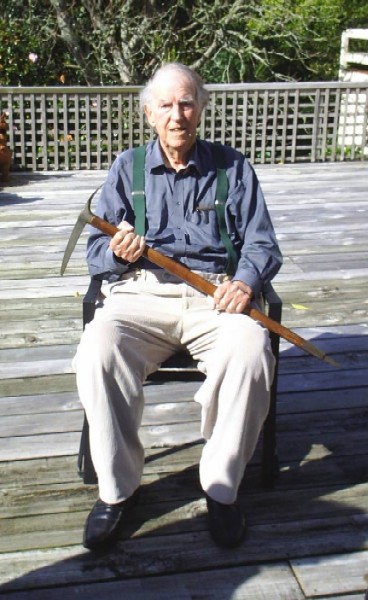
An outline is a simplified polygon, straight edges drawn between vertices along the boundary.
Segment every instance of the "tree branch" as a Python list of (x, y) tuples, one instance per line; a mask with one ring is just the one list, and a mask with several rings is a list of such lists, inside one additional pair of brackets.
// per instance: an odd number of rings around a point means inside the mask
[(81, 41), (76, 33), (75, 25), (70, 18), (70, 5), (68, 8), (66, 0), (50, 0), (50, 3), (55, 11), (58, 25), (60, 30), (60, 34), (65, 43), (74, 57), (77, 63), (83, 72), (85, 78), (88, 85), (98, 85), (99, 82), (94, 69), (91, 67), (91, 63), (88, 59), (90, 52), (88, 45), (84, 42), (88, 52), (83, 51)]

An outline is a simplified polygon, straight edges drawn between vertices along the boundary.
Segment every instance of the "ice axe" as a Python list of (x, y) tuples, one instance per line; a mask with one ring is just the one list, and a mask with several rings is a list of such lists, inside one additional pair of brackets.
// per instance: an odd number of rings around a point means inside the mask
[[(184, 265), (146, 245), (143, 255), (151, 262), (171, 273), (203, 293), (213, 297), (216, 286), (188, 268)], [(117, 227), (95, 215), (91, 210), (91, 203), (93, 198), (101, 186), (99, 186), (90, 196), (80, 214), (73, 229), (66, 247), (61, 268), (61, 275), (63, 275), (76, 244), (86, 224), (89, 224), (106, 234), (112, 237), (120, 230)], [(302, 349), (313, 356), (322, 360), (335, 367), (339, 367), (339, 364), (311, 343), (284, 326), (270, 318), (254, 307), (250, 307), (245, 310), (245, 314), (260, 322), (269, 330)]]

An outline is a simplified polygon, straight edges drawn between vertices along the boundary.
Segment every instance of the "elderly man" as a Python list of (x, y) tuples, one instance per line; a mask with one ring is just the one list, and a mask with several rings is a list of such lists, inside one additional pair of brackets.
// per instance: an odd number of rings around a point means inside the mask
[[(238, 545), (245, 532), (245, 518), (236, 498), (246, 465), (252, 456), (269, 406), (269, 393), (274, 366), (268, 333), (261, 325), (242, 313), (252, 302), (256, 302), (264, 284), (276, 274), (281, 264), (281, 256), (260, 187), (253, 169), (242, 154), (231, 148), (196, 139), (196, 131), (208, 95), (199, 76), (184, 65), (174, 63), (162, 66), (141, 93), (141, 101), (147, 120), (157, 133), (157, 139), (147, 144), (141, 169), (144, 192), (144, 231), (137, 232), (135, 202), (133, 149), (122, 152), (112, 165), (98, 202), (97, 214), (120, 228), (112, 239), (93, 228), (88, 241), (87, 257), (90, 273), (106, 280), (104, 303), (84, 332), (75, 359), (78, 389), (89, 422), (92, 459), (98, 476), (99, 497), (86, 522), (84, 544), (89, 550), (108, 547), (117, 537), (135, 500), (144, 465), (144, 452), (139, 436), (144, 401), (143, 384), (148, 375), (158, 369), (163, 361), (184, 347), (197, 360), (206, 377), (194, 399), (201, 404), (202, 434), (206, 441), (199, 464), (200, 482), (207, 502), (209, 530), (216, 543), (226, 546)], [(213, 300), (148, 262), (142, 255), (146, 243), (185, 264), (218, 286)], [(218, 201), (219, 152), (226, 182), (223, 225), (216, 209)], [(227, 272), (231, 255), (234, 262), (231, 275)]]

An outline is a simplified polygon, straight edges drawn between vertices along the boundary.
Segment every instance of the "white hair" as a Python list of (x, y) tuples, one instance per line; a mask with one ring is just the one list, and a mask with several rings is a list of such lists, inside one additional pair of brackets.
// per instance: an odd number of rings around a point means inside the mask
[(140, 93), (140, 105), (143, 111), (145, 105), (151, 106), (153, 99), (153, 93), (158, 80), (163, 74), (171, 72), (180, 73), (192, 82), (195, 90), (195, 98), (199, 106), (201, 112), (208, 102), (209, 94), (204, 85), (202, 78), (192, 69), (180, 63), (172, 62), (174, 63), (166, 63), (157, 70)]

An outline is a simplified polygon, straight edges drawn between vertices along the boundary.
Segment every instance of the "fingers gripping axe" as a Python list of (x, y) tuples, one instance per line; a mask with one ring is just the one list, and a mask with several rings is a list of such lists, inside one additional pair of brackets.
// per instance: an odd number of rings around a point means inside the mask
[[(216, 286), (202, 277), (198, 274), (193, 272), (186, 266), (164, 255), (152, 248), (146, 246), (143, 254), (148, 260), (176, 276), (203, 293), (213, 297)], [(66, 247), (61, 268), (61, 275), (63, 275), (76, 244), (86, 224), (89, 224), (106, 234), (112, 237), (120, 230), (117, 227), (104, 220), (91, 212), (91, 203), (93, 198), (101, 186), (92, 193), (79, 215)], [(253, 307), (250, 307), (245, 310), (245, 314), (260, 322), (269, 330), (302, 349), (306, 352), (322, 360), (335, 367), (339, 367), (339, 364), (311, 343), (277, 322), (271, 319), (265, 314)]]

